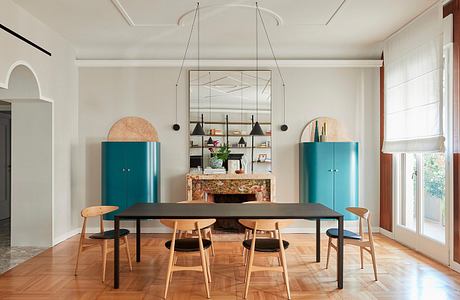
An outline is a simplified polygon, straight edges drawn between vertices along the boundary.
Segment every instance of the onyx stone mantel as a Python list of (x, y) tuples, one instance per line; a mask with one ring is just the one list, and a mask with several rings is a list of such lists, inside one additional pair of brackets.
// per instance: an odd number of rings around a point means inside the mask
[(275, 176), (269, 172), (265, 174), (186, 174), (187, 186), (187, 200), (204, 200), (206, 194), (254, 194), (256, 200), (261, 201), (275, 202)]

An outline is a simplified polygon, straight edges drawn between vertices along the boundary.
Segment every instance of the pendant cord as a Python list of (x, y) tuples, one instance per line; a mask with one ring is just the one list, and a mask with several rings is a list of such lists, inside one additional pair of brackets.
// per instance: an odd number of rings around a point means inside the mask
[(257, 8), (257, 11), (260, 17), (261, 22), (268, 42), (275, 64), (281, 80), (282, 81), (283, 91), (283, 97), (284, 117), (284, 123), (286, 123), (286, 86), (285, 81), (279, 66), (278, 61), (273, 48), (272, 43), (269, 36), (265, 23), (260, 10), (256, 4)]
[(256, 2), (256, 113), (257, 121), (259, 120), (258, 109), (258, 100), (259, 92), (258, 88), (259, 74), (259, 62), (258, 53), (259, 55), (258, 48), (258, 10), (259, 10), (258, 6), (258, 2)]
[(209, 76), (209, 123), (212, 123), (212, 82), (211, 72), (208, 72)]
[(175, 121), (177, 125), (178, 119), (178, 87), (181, 76), (183, 69), (185, 61), (187, 55), (191, 40), (194, 28), (197, 15), (198, 11), (199, 3), (197, 3), (197, 5), (195, 9), (193, 20), (189, 35), (187, 42), (185, 51), (182, 60), (178, 76), (176, 81), (175, 88)]
[(178, 85), (176, 82), (175, 89), (175, 122), (177, 125), (178, 121)]
[(186, 47), (182, 60), (180, 69), (177, 80), (176, 81), (176, 85), (178, 85), (180, 80), (184, 65), (185, 61), (188, 51), (190, 45), (193, 32), (197, 15), (198, 11), (199, 3), (197, 3), (197, 5), (195, 9), (194, 16), (188, 39), (186, 46)]
[(241, 118), (241, 131), (243, 128), (243, 97), (243, 72), (241, 72), (240, 75), (240, 93), (241, 97), (240, 101), (241, 111), (240, 120)]
[(200, 12), (199, 7), (200, 3), (198, 1), (197, 4), (197, 55), (198, 75), (198, 118), (200, 115), (200, 88), (201, 90), (200, 81), (200, 76), (201, 78), (200, 69)]

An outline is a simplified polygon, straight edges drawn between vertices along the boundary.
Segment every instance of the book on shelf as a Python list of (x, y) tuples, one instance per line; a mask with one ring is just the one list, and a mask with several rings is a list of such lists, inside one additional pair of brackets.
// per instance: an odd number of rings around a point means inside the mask
[(208, 167), (206, 167), (204, 171), (204, 174), (226, 174), (226, 169), (224, 168), (219, 168), (215, 169)]

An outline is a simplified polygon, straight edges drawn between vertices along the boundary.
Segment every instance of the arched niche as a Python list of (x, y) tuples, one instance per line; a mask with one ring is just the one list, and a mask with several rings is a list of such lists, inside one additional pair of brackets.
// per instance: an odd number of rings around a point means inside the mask
[(0, 100), (11, 103), (11, 246), (37, 246), (44, 247), (51, 246), (53, 241), (53, 125), (52, 102), (41, 98), (39, 82), (33, 70), (27, 63), (19, 62), (12, 65), (6, 77), (6, 88), (0, 88)]

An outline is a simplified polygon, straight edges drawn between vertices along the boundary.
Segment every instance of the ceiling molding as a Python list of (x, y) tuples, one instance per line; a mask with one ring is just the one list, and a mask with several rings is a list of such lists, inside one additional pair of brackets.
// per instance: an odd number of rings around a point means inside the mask
[[(382, 66), (382, 60), (278, 60), (278, 65), (281, 67), (297, 68), (310, 67), (320, 67), (369, 68), (377, 68)], [(77, 59), (75, 64), (79, 67), (180, 67), (182, 62), (181, 60), (87, 60)], [(200, 60), (200, 67), (245, 67), (254, 68), (256, 60)], [(275, 60), (259, 60), (259, 67), (276, 67)], [(183, 63), (185, 67), (197, 67), (197, 60), (187, 60)]]
[(130, 16), (123, 5), (121, 4), (119, 0), (111, 0), (112, 3), (119, 12), (121, 15), (130, 26), (135, 27), (167, 27), (176, 26), (178, 25), (174, 23), (168, 24), (139, 24), (135, 23), (133, 19)]
[[(255, 9), (255, 5), (241, 4), (214, 4), (212, 5), (200, 6), (200, 12), (204, 9), (223, 8), (244, 8)], [(276, 26), (280, 26), (284, 23), (283, 19), (280, 15), (273, 11), (269, 9), (259, 6), (259, 10), (266, 13), (273, 18), (276, 24)], [(190, 14), (195, 12), (196, 8), (195, 8), (186, 12), (179, 17), (177, 23), (178, 26), (184, 26), (184, 19)]]

